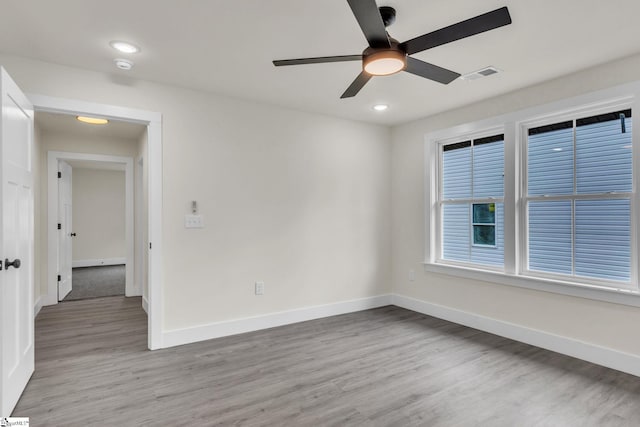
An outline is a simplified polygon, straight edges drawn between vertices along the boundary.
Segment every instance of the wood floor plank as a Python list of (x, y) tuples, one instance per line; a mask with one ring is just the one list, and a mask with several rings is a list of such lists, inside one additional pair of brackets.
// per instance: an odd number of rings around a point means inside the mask
[(29, 416), (33, 426), (174, 425), (317, 426), (640, 426), (640, 378), (396, 307), (386, 307), (151, 352), (147, 350), (146, 317), (139, 298), (111, 297), (69, 302), (43, 308), (36, 320), (36, 370), (14, 412), (14, 416)]

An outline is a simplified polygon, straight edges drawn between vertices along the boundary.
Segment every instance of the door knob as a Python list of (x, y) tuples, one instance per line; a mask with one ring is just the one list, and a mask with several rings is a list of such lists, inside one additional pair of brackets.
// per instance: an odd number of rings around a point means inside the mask
[(75, 237), (77, 235), (75, 234), (77, 233), (74, 232), (70, 233), (71, 238), (72, 237)]
[(11, 262), (7, 259), (5, 259), (5, 269), (7, 269), (12, 266), (17, 269), (20, 267), (21, 263), (20, 259), (15, 259), (15, 260)]

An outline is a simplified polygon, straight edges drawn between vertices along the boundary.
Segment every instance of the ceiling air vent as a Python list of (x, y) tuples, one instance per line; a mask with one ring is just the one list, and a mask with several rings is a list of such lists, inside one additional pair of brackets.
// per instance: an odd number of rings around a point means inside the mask
[(466, 74), (461, 76), (461, 79), (466, 80), (474, 80), (489, 76), (500, 72), (500, 70), (492, 66), (489, 66), (482, 69)]

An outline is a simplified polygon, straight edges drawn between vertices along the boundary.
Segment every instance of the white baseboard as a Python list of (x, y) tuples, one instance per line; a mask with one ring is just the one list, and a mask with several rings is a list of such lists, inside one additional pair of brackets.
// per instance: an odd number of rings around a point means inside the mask
[(148, 302), (147, 298), (143, 296), (142, 299), (142, 307), (145, 312), (148, 316)]
[(323, 305), (313, 306), (258, 316), (219, 322), (188, 328), (167, 331), (163, 333), (162, 347), (170, 347), (227, 336), (265, 329), (290, 324), (337, 315), (360, 311), (390, 305), (393, 297), (389, 294), (347, 301)]
[(40, 301), (43, 307), (44, 306), (55, 305), (58, 303), (57, 298), (57, 294), (55, 297), (51, 297), (51, 296), (47, 294), (44, 294), (40, 296)]
[(41, 295), (36, 301), (35, 305), (34, 306), (34, 318), (36, 317), (42, 308), (44, 304), (44, 297)]
[(126, 264), (126, 257), (119, 258), (112, 258), (96, 259), (92, 259), (76, 260), (72, 261), (72, 268), (85, 267), (99, 266), (118, 265)]
[(400, 295), (394, 294), (392, 298), (393, 305), (494, 334), (570, 356), (637, 376), (640, 376), (640, 357), (630, 354), (600, 346), (507, 322), (439, 305)]

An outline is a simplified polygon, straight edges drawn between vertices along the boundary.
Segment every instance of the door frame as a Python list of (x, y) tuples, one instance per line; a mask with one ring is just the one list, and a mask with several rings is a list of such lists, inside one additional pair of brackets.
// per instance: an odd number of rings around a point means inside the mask
[[(26, 94), (33, 104), (35, 111), (72, 115), (90, 115), (145, 125), (147, 129), (148, 158), (146, 162), (148, 185), (148, 199), (147, 212), (149, 249), (148, 250), (148, 269), (147, 273), (148, 287), (148, 348), (152, 350), (163, 348), (163, 282), (162, 259), (163, 250), (162, 229), (162, 196), (163, 192), (162, 163), (162, 113), (134, 109), (130, 108), (34, 94)], [(57, 304), (57, 296), (53, 302), (48, 296), (45, 305)]]
[(59, 221), (58, 212), (60, 195), (57, 174), (59, 161), (85, 160), (103, 163), (125, 165), (125, 249), (126, 253), (125, 296), (141, 296), (134, 281), (134, 270), (141, 267), (139, 261), (135, 259), (134, 253), (134, 199), (133, 158), (116, 156), (54, 151), (49, 151), (47, 155), (48, 217), (48, 249), (47, 256), (48, 262), (47, 301), (58, 300), (58, 284), (57, 279), (59, 259), (58, 249), (59, 245), (59, 234), (56, 226)]
[(134, 197), (135, 195), (134, 206), (140, 211), (135, 214), (135, 231), (134, 240), (139, 243), (138, 248), (134, 243), (136, 261), (135, 276), (136, 290), (142, 297), (142, 306), (146, 313), (148, 310), (148, 302), (144, 287), (144, 271), (145, 242), (143, 229), (144, 207), (144, 163), (142, 155), (135, 158), (134, 183)]

